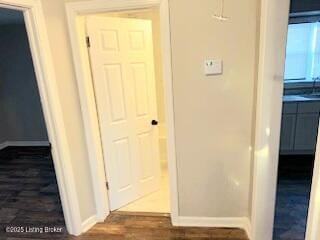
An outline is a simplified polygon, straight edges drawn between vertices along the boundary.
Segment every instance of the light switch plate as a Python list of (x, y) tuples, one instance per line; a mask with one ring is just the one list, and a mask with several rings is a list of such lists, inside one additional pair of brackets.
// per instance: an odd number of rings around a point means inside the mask
[(205, 60), (204, 65), (204, 70), (206, 75), (219, 75), (223, 73), (223, 64), (222, 60), (214, 60), (210, 59), (212, 60)]

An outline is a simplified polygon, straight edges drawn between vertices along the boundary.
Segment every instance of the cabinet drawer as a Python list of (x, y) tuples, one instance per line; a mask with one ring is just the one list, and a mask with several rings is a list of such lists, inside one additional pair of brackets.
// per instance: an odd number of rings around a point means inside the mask
[(319, 113), (320, 111), (320, 102), (302, 102), (298, 104), (298, 113)]
[(298, 103), (284, 103), (283, 106), (283, 114), (288, 114), (297, 113), (297, 111)]

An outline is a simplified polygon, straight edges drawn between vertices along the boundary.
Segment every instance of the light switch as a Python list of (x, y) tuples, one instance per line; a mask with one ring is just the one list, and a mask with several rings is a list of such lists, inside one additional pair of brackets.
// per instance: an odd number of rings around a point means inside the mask
[(205, 60), (204, 66), (204, 70), (206, 75), (219, 75), (223, 73), (223, 64), (222, 60)]

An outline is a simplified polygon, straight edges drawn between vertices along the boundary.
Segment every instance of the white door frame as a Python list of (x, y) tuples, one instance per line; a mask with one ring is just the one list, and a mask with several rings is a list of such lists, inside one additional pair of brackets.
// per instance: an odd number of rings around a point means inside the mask
[(93, 183), (97, 221), (104, 221), (110, 211), (105, 179), (103, 153), (95, 100), (95, 96), (88, 53), (85, 43), (85, 34), (80, 26), (80, 16), (97, 13), (113, 11), (152, 8), (156, 7), (160, 9), (162, 46), (165, 86), (165, 103), (167, 131), (168, 161), (169, 168), (170, 188), (171, 217), (173, 224), (177, 224), (178, 210), (177, 171), (176, 160), (175, 143), (173, 95), (171, 59), (171, 47), (169, 15), (169, 9), (168, 0), (93, 0), (89, 1), (71, 2), (66, 4), (67, 18), (72, 48), (74, 65), (76, 71), (79, 94), (86, 135), (86, 139), (89, 150), (90, 167)]
[(76, 188), (68, 144), (66, 130), (63, 119), (59, 93), (58, 91), (49, 42), (40, 0), (0, 0), (0, 7), (23, 11), (25, 23), (26, 27), (33, 60), (34, 68), (37, 80), (42, 106), (49, 138), (52, 148), (52, 154), (55, 170), (66, 226), (69, 233), (75, 235), (81, 234), (81, 220), (79, 208), (79, 203), (77, 197)]
[[(252, 210), (251, 218), (252, 228), (251, 236), (253, 240), (271, 240), (274, 222), (273, 221), (275, 209), (278, 163), (279, 142), (281, 119), (282, 99), (282, 94), (277, 94), (275, 97), (270, 95), (270, 91), (274, 90), (271, 81), (283, 81), (283, 77), (282, 73), (276, 72), (268, 72), (265, 60), (270, 50), (266, 41), (270, 40), (269, 36), (277, 33), (280, 37), (287, 34), (283, 32), (284, 25), (272, 25), (268, 22), (270, 17), (277, 18), (277, 11), (278, 7), (274, 0), (262, 0), (261, 6), (260, 37), (258, 79), (258, 88), (257, 99), (255, 145), (253, 177)], [(306, 236), (305, 240), (315, 240), (319, 239), (320, 221), (320, 135), (318, 135), (317, 147), (315, 160), (314, 171), (310, 200)], [(289, 10), (289, 0), (287, 0), (282, 3), (283, 17), (288, 16)], [(286, 47), (286, 43), (285, 39), (280, 39), (278, 51), (285, 52)], [(284, 59), (279, 59), (278, 63), (284, 65)]]

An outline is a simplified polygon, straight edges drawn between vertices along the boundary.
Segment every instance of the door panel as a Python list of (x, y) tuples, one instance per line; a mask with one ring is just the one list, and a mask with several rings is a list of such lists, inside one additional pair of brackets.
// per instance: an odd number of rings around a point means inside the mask
[(142, 183), (153, 177), (152, 164), (151, 165), (152, 162), (148, 160), (153, 157), (152, 156), (152, 137), (151, 137), (149, 132), (145, 133), (143, 133), (139, 135), (138, 136), (138, 148), (139, 152), (140, 166), (141, 166), (139, 179)]
[(119, 35), (118, 30), (101, 30), (101, 50), (104, 51), (119, 51)]
[(109, 197), (111, 210), (117, 209), (154, 191), (159, 190), (160, 166), (158, 144), (158, 128), (151, 125), (151, 121), (157, 117), (154, 65), (151, 21), (145, 20), (99, 17), (89, 17), (87, 21), (87, 31), (90, 38), (91, 45), (89, 49), (100, 127), (104, 153), (106, 175), (109, 183)]
[(137, 117), (146, 115), (149, 113), (148, 100), (148, 85), (146, 73), (146, 68), (144, 63), (133, 63), (135, 64), (131, 64), (132, 73), (134, 84), (135, 95), (136, 115)]
[(106, 85), (105, 88), (107, 92), (105, 97), (109, 97), (109, 109), (111, 112), (111, 122), (115, 123), (126, 119), (125, 100), (124, 95), (124, 91), (121, 66), (120, 64), (116, 64), (112, 65), (106, 65), (104, 66), (105, 76), (105, 81)]
[(119, 192), (124, 191), (130, 187), (132, 187), (131, 178), (132, 180), (131, 167), (131, 155), (129, 147), (129, 141), (128, 137), (123, 139), (116, 140), (114, 141), (115, 157), (115, 163), (117, 171), (117, 176), (123, 176), (118, 179), (118, 184), (117, 189)]

